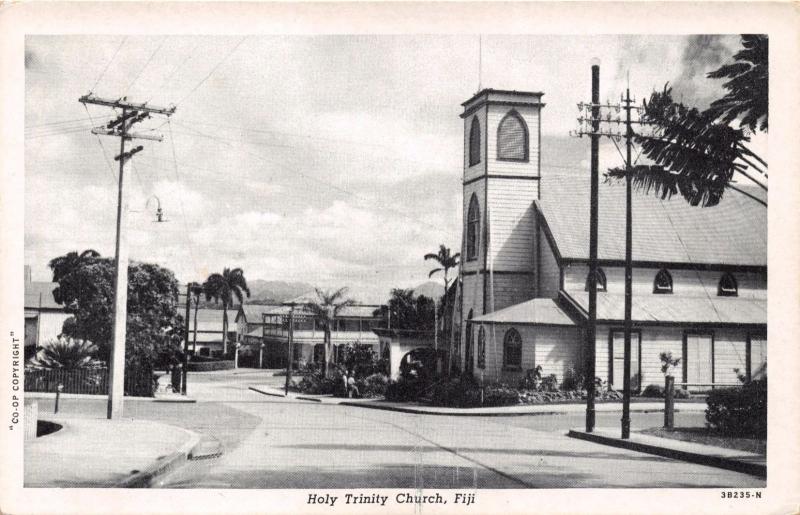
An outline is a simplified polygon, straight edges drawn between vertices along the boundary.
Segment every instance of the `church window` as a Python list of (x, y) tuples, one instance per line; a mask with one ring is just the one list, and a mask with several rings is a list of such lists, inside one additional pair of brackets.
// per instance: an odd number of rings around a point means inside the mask
[(481, 136), (480, 123), (477, 116), (472, 118), (469, 140), (469, 166), (473, 166), (481, 162)]
[(718, 296), (738, 296), (738, 287), (737, 282), (734, 276), (730, 273), (725, 273), (720, 279), (718, 286)]
[[(597, 284), (597, 291), (602, 292), (607, 291), (607, 283), (606, 276), (602, 268), (596, 268)], [(587, 273), (587, 277), (585, 285), (585, 291), (589, 292), (590, 288), (590, 283), (591, 275)]]
[(522, 360), (522, 341), (519, 333), (516, 329), (512, 328), (505, 333), (504, 342), (503, 363), (505, 368), (516, 369), (521, 368)]
[(512, 110), (503, 118), (499, 125), (497, 135), (497, 158), (501, 160), (528, 161), (528, 132), (526, 124), (517, 111)]
[(653, 293), (662, 294), (669, 294), (673, 292), (673, 282), (671, 274), (665, 269), (661, 269), (655, 276), (654, 284)]
[(479, 238), (480, 218), (480, 208), (478, 203), (477, 196), (473, 193), (469, 204), (467, 220), (467, 231), (466, 252), (468, 261), (476, 260), (478, 256), (477, 247)]

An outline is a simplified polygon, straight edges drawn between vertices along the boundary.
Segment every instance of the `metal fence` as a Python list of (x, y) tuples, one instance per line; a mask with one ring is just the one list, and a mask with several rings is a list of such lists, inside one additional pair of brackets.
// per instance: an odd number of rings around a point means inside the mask
[[(109, 387), (108, 382), (109, 372), (107, 368), (92, 368), (67, 370), (55, 369), (43, 370), (25, 369), (24, 389), (28, 392), (56, 392), (58, 385), (63, 385), (62, 393), (87, 394), (96, 394), (103, 395), (108, 394)], [(144, 370), (136, 373), (126, 370), (124, 385), (125, 395), (144, 396), (152, 396), (155, 389), (152, 371)]]

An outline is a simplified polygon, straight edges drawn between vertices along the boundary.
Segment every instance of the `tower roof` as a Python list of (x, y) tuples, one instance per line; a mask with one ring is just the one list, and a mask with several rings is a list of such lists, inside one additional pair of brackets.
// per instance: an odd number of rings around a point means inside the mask
[(540, 107), (545, 105), (540, 101), (544, 93), (540, 92), (531, 92), (512, 90), (505, 90), (488, 88), (484, 88), (474, 95), (469, 99), (461, 104), (464, 108), (464, 112), (462, 118), (467, 116), (479, 107), (485, 104), (517, 106), (533, 106)]

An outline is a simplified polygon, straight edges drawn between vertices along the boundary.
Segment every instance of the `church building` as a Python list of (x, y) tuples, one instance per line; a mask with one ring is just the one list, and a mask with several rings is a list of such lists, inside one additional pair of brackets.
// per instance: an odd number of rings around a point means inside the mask
[[(461, 323), (454, 355), (463, 370), (486, 380), (516, 384), (529, 371), (541, 365), (543, 376), (555, 374), (560, 383), (566, 374), (581, 374), (585, 368), (588, 309), (589, 172), (567, 176), (541, 168), (541, 137), (542, 93), (484, 89), (463, 103), (464, 146), (462, 259), (456, 317)], [(691, 207), (680, 195), (669, 199), (633, 191), (633, 283), (632, 384), (637, 390), (649, 384), (664, 384), (659, 355), (664, 351), (681, 358), (675, 381), (691, 384), (690, 390), (737, 383), (737, 372), (748, 377), (757, 373), (767, 361), (767, 208), (752, 197), (762, 193), (737, 185), (744, 193), (729, 188), (718, 205), (711, 207)], [(625, 185), (601, 182), (599, 199), (598, 278), (596, 350), (596, 375), (616, 389), (622, 388), (625, 230)]]

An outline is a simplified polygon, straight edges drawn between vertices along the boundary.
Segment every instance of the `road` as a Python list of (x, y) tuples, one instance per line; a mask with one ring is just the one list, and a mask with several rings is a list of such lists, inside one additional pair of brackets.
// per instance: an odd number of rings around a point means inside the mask
[[(249, 384), (280, 383), (284, 378), (265, 378), (264, 374), (245, 373), (237, 375), (213, 374), (190, 376), (190, 394), (198, 399), (197, 404), (165, 404), (136, 401), (126, 403), (126, 415), (154, 419), (196, 430), (221, 443), (225, 453), (219, 458), (195, 461), (162, 479), (163, 488), (497, 488), (645, 487), (764, 487), (765, 481), (748, 475), (590, 443), (563, 436), (568, 428), (583, 426), (582, 414), (499, 417), (462, 417), (411, 414), (268, 397), (246, 389)], [(661, 426), (662, 414), (632, 414), (633, 429)], [(104, 410), (103, 402), (70, 400), (62, 410)], [(703, 414), (676, 414), (677, 425), (703, 425)], [(619, 414), (597, 413), (597, 426), (619, 427)]]

